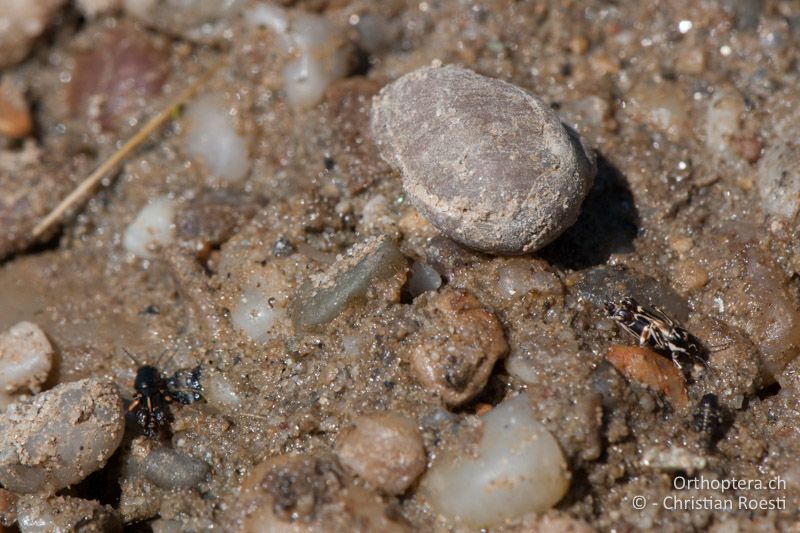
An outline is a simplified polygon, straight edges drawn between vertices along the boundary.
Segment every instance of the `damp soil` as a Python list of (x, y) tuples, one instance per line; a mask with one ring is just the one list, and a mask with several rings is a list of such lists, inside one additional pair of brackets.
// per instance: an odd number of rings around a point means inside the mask
[[(796, 225), (768, 216), (756, 183), (762, 151), (792, 131), (775, 129), (775, 123), (800, 102), (797, 71), (800, 13), (796, 4), (756, 0), (658, 3), (489, 1), (369, 2), (290, 1), (291, 8), (315, 11), (348, 28), (361, 60), (349, 77), (332, 83), (320, 104), (301, 111), (288, 107), (281, 92), (274, 41), (245, 31), (245, 20), (234, 18), (223, 38), (209, 44), (144, 25), (125, 13), (89, 21), (66, 7), (26, 61), (7, 70), (24, 82), (36, 126), (28, 142), (0, 139), (3, 194), (22, 190), (36, 201), (4, 208), (5, 231), (15, 231), (42, 214), (194, 76), (221, 63), (207, 90), (226, 93), (250, 152), (251, 170), (241, 183), (223, 184), (185, 154), (180, 118), (152, 137), (43, 243), (27, 242), (22, 232), (5, 240), (0, 276), (0, 331), (24, 319), (40, 325), (55, 346), (58, 358), (46, 387), (94, 376), (110, 376), (130, 399), (136, 367), (124, 350), (152, 364), (166, 351), (165, 372), (199, 366), (226, 390), (189, 406), (172, 405), (172, 430), (165, 443), (208, 463), (211, 474), (192, 489), (162, 490), (127, 468), (142, 437), (134, 419), (128, 421), (126, 440), (108, 465), (69, 492), (116, 507), (129, 528), (198, 531), (236, 528), (230, 517), (245, 479), (263, 461), (299, 454), (322, 462), (340, 478), (348, 475), (330, 458), (338, 436), (358, 414), (392, 410), (418, 421), (430, 461), (475, 424), (475, 415), (525, 389), (567, 455), (572, 477), (569, 492), (548, 516), (573, 519), (600, 530), (657, 530), (779, 531), (797, 527), (800, 492), (800, 408), (798, 272), (800, 264)], [(551, 245), (529, 256), (506, 258), (472, 252), (435, 233), (404, 199), (400, 176), (378, 157), (369, 130), (370, 99), (385, 83), (431, 62), (455, 63), (529, 89), (555, 109), (598, 153), (598, 174), (577, 223)], [(384, 234), (395, 240), (407, 261), (429, 264), (443, 277), (443, 289), (467, 291), (498, 318), (510, 353), (496, 364), (482, 393), (456, 408), (416, 378), (406, 357), (410, 337), (419, 347), (426, 297), (408, 294), (403, 268), (325, 323), (282, 330), (265, 342), (254, 342), (231, 326), (231, 309), (250, 272), (276, 267), (284, 273), (291, 305), (303, 307), (309, 282), (336, 270), (336, 257), (352, 246)], [(696, 430), (692, 409), (677, 409), (658, 392), (624, 378), (605, 359), (611, 345), (637, 343), (604, 315), (603, 301), (628, 295), (662, 308), (710, 347), (710, 369), (689, 368), (688, 397), (693, 406), (707, 393), (718, 395), (724, 414), (712, 438)], [(147, 42), (143, 69), (164, 78), (164, 87), (113, 107), (115, 114), (92, 116), (85, 89), (93, 45), (121, 34)], [(142, 261), (122, 248), (122, 233), (148, 199), (170, 194), (189, 225), (170, 248)], [(437, 516), (413, 489), (373, 507), (418, 531), (458, 527)], [(783, 509), (672, 510), (663, 503), (668, 496), (784, 500)], [(784, 480), (779, 490), (676, 490), (674, 479), (701, 475), (710, 479)], [(732, 131), (717, 136), (716, 97), (725, 92), (742, 102)], [(384, 22), (388, 39), (364, 43), (357, 23), (367, 15)], [(496, 531), (532, 531), (544, 523), (533, 515), (499, 527)], [(602, 417), (596, 423), (584, 405), (592, 393), (601, 397)], [(224, 194), (209, 212), (196, 199)], [(634, 510), (635, 495), (658, 504)], [(209, 246), (198, 252), (193, 245), (199, 237)]]

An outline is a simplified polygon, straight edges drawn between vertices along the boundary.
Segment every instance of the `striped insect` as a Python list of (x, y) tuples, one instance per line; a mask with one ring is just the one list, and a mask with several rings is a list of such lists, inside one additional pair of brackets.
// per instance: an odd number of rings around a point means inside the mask
[(626, 296), (617, 303), (608, 302), (604, 305), (608, 316), (617, 322), (620, 327), (638, 339), (640, 345), (650, 347), (663, 354), (668, 354), (678, 369), (683, 370), (679, 359), (682, 358), (707, 367), (707, 353), (701, 343), (690, 333), (670, 318), (658, 308), (645, 308), (632, 298)]

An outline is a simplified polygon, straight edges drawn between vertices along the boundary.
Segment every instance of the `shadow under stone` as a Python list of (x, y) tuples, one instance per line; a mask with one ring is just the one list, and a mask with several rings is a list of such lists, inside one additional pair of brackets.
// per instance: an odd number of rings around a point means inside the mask
[(598, 171), (592, 188), (584, 201), (579, 218), (574, 225), (552, 243), (539, 251), (538, 255), (543, 259), (560, 268), (579, 270), (605, 263), (612, 253), (625, 253), (634, 251), (633, 242), (638, 233), (639, 220), (630, 188), (626, 180), (619, 170), (598, 153), (597, 159)]

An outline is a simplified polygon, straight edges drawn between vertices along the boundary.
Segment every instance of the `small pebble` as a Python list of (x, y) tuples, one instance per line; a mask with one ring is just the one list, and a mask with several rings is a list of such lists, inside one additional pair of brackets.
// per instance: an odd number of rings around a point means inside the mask
[(253, 217), (265, 201), (255, 197), (250, 193), (240, 192), (232, 190), (206, 190), (190, 200), (187, 205), (178, 211), (176, 218), (176, 231), (179, 239), (192, 242), (197, 250), (207, 250), (211, 247), (217, 247), (234, 235), (245, 223)]
[(677, 141), (691, 134), (692, 121), (690, 116), (691, 102), (687, 96), (688, 90), (675, 82), (663, 79), (647, 79), (640, 81), (634, 85), (628, 94), (626, 107), (637, 122), (643, 122), (665, 134), (671, 139)]
[(474, 295), (464, 290), (447, 287), (438, 293), (428, 293), (415, 301), (421, 316), (422, 328), (411, 336), (403, 351), (404, 358), (409, 361), (417, 379), (433, 392), (439, 395), (446, 405), (453, 407), (460, 405), (475, 397), (484, 387), (497, 360), (508, 353), (508, 346), (502, 326), (494, 314), (485, 308)]
[(709, 277), (709, 273), (703, 265), (696, 261), (691, 259), (676, 261), (673, 267), (673, 277), (675, 281), (675, 285), (684, 292), (689, 292), (700, 289), (708, 283)]
[(0, 69), (16, 64), (26, 57), (35, 43), (36, 38), (43, 33), (66, 0), (38, 0), (34, 1), (6, 0), (0, 0)]
[(279, 44), (295, 58), (285, 65), (282, 73), (284, 89), (288, 103), (294, 108), (307, 108), (317, 104), (321, 101), (328, 86), (334, 81), (345, 76), (349, 69), (350, 48), (344, 32), (332, 22), (321, 16), (296, 10), (287, 11), (274, 4), (258, 4), (247, 12), (247, 20), (251, 26), (267, 28), (277, 34)]
[(25, 137), (30, 134), (33, 124), (27, 102), (21, 89), (11, 76), (4, 76), (0, 81), (0, 135), (4, 135), (12, 138), (20, 138)]
[(364, 297), (372, 285), (380, 281), (402, 276), (404, 281), (407, 268), (406, 259), (391, 239), (384, 237), (373, 237), (351, 248), (344, 257), (338, 260), (326, 271), (312, 278), (308, 284), (301, 289), (290, 309), (293, 320), (297, 327), (308, 327), (324, 324), (334, 319), (351, 303)]
[(606, 357), (609, 362), (629, 380), (634, 381), (664, 395), (675, 408), (682, 409), (688, 407), (689, 401), (683, 376), (671, 360), (645, 347), (622, 345), (612, 345)]
[(77, 0), (76, 4), (80, 11), (88, 18), (92, 18), (118, 10), (123, 5), (123, 0)]
[(692, 238), (688, 236), (675, 234), (669, 237), (668, 243), (671, 249), (676, 252), (680, 254), (684, 254), (692, 250), (694, 243)]
[(0, 418), (0, 436), (0, 481), (7, 489), (23, 493), (56, 491), (76, 483), (103, 466), (120, 444), (125, 429), (125, 420), (122, 399), (115, 384), (108, 380), (91, 378), (60, 385), (33, 397), (30, 403), (15, 402)]
[(508, 520), (530, 513), (546, 511), (560, 501), (566, 493), (570, 482), (570, 474), (564, 456), (552, 434), (534, 417), (527, 395), (523, 393), (501, 403), (487, 414), (482, 416), (483, 428), (476, 455), (470, 455), (461, 449), (446, 450), (437, 460), (421, 481), (420, 492), (435, 510), (454, 522), (475, 529), (497, 526)]
[(162, 196), (153, 200), (142, 208), (126, 229), (123, 236), (123, 245), (127, 251), (134, 253), (138, 257), (148, 259), (155, 257), (156, 252), (174, 241), (175, 226), (174, 222), (175, 216), (175, 201), (166, 196)]
[(725, 88), (716, 92), (709, 102), (706, 115), (705, 134), (705, 143), (708, 148), (726, 159), (731, 159), (734, 154), (733, 143), (735, 137), (741, 133), (742, 126), (741, 122), (746, 112), (744, 99), (738, 91), (732, 88)]
[(286, 273), (275, 263), (268, 263), (263, 267), (254, 267), (252, 271), (245, 274), (245, 278), (241, 284), (241, 291), (231, 310), (231, 322), (236, 329), (242, 332), (253, 341), (263, 343), (289, 332), (291, 325), (287, 309), (291, 300), (292, 292), (292, 287)]
[(109, 505), (103, 505), (96, 501), (67, 496), (45, 497), (38, 495), (28, 495), (21, 497), (17, 505), (18, 523), (21, 533), (44, 533), (73, 531), (83, 533), (114, 533), (123, 531), (121, 518), (115, 510)]
[(13, 399), (12, 395), (23, 391), (35, 393), (39, 392), (50, 371), (53, 362), (54, 352), (50, 343), (43, 331), (35, 324), (28, 322), (20, 322), (0, 335), (0, 409)]
[(123, 0), (124, 8), (128, 13), (166, 34), (173, 35), (179, 35), (189, 40), (207, 43), (218, 43), (226, 39), (226, 33), (230, 33), (230, 27), (233, 19), (241, 10), (246, 2), (242, 0), (220, 0), (216, 1), (200, 0)]
[(426, 457), (422, 439), (414, 421), (402, 415), (391, 413), (379, 413), (359, 417), (353, 421), (353, 428), (342, 433), (337, 444), (337, 454), (340, 461), (373, 486), (388, 494), (402, 494), (424, 472), (426, 465)]
[(641, 462), (642, 466), (658, 470), (667, 471), (679, 471), (686, 472), (690, 475), (705, 468), (707, 463), (707, 459), (703, 455), (699, 455), (688, 449), (676, 446), (668, 448), (649, 448), (643, 451)]
[(510, 258), (498, 268), (498, 288), (500, 293), (507, 298), (521, 297), (532, 292), (549, 295), (557, 295), (563, 292), (562, 283), (554, 273), (549, 271), (548, 266), (544, 263), (521, 258)]
[(500, 80), (485, 77), (463, 68), (446, 66), (438, 68), (422, 68), (404, 76), (382, 89), (373, 102), (371, 123), (373, 135), (383, 158), (401, 172), (406, 193), (420, 213), (448, 237), (473, 248), (490, 253), (522, 254), (535, 251), (552, 241), (576, 221), (583, 200), (592, 185), (595, 169), (594, 157), (575, 132), (566, 128), (549, 106), (525, 90)]
[(203, 382), (203, 397), (210, 405), (221, 410), (228, 410), (237, 408), (242, 402), (242, 395), (235, 382), (228, 378), (224, 373), (212, 368), (204, 371)]
[(173, 449), (164, 447), (160, 447), (151, 451), (143, 462), (143, 472), (145, 477), (157, 486), (164, 489), (184, 489), (193, 487), (205, 479), (210, 471), (209, 465), (201, 460)]
[(202, 162), (208, 172), (225, 182), (237, 182), (244, 178), (249, 171), (251, 164), (248, 152), (247, 139), (238, 133), (233, 118), (229, 112), (224, 95), (213, 93), (199, 96), (187, 106), (185, 114), (186, 125), (185, 150), (192, 157)]
[(800, 149), (795, 136), (773, 139), (767, 146), (758, 163), (756, 178), (756, 186), (761, 199), (761, 207), (765, 213), (782, 220), (791, 225), (796, 224), (800, 210), (800, 204), (797, 200), (800, 195)]
[(95, 122), (105, 130), (125, 131), (131, 128), (131, 124), (139, 124), (144, 106), (159, 97), (171, 71), (169, 48), (166, 40), (141, 31), (137, 26), (120, 24), (112, 29), (103, 30), (92, 36), (94, 46), (76, 53), (74, 59), (75, 66), (69, 83), (66, 87), (66, 101), (72, 116), (85, 121)]
[(230, 507), (222, 518), (222, 531), (239, 531), (243, 533), (261, 533), (267, 531), (376, 531), (388, 533), (398, 533), (410, 531), (403, 519), (389, 509), (377, 494), (351, 482), (335, 459), (305, 454), (277, 456), (255, 466), (243, 482), (234, 504)]
[(440, 274), (431, 266), (423, 262), (415, 261), (410, 270), (408, 284), (408, 290), (413, 299), (426, 292), (437, 290), (442, 284), (442, 279)]

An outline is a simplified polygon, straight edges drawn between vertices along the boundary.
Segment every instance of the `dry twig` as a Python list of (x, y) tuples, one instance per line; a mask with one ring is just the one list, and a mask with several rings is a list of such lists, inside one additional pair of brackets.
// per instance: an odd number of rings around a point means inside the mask
[(113, 169), (151, 134), (171, 118), (177, 109), (195, 95), (218, 69), (220, 64), (212, 68), (193, 84), (180, 93), (163, 109), (148, 121), (122, 146), (117, 150), (86, 178), (65, 198), (35, 226), (32, 232), (33, 239), (38, 239), (58, 221), (68, 209), (78, 202), (99, 183), (102, 178)]

